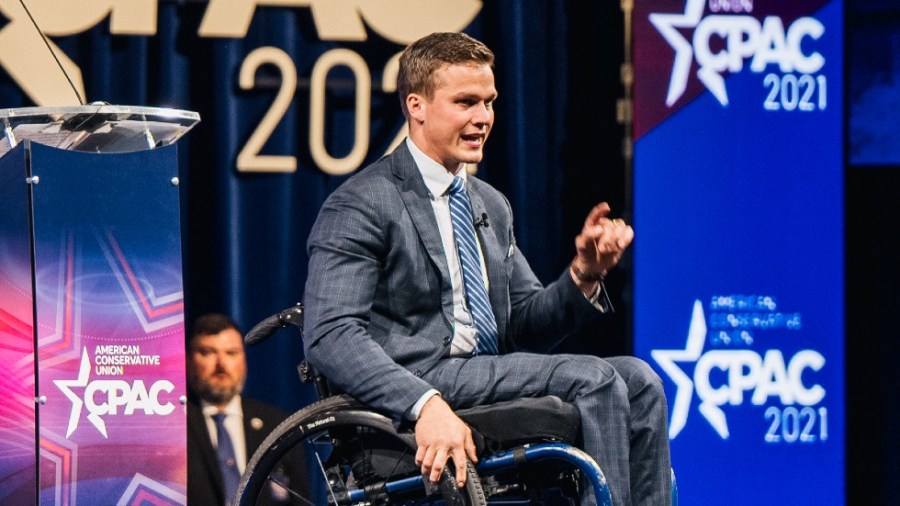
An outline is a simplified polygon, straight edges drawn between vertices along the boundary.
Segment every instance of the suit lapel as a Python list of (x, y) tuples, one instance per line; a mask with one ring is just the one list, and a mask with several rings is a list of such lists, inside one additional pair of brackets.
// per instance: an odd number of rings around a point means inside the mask
[(394, 161), (392, 165), (393, 174), (399, 179), (398, 186), (402, 200), (409, 214), (419, 238), (431, 260), (439, 270), (443, 287), (450, 287), (450, 276), (437, 222), (427, 188), (404, 141), (394, 153)]
[(247, 461), (249, 462), (257, 448), (261, 445), (266, 435), (275, 427), (266, 427), (263, 419), (258, 417), (252, 407), (248, 405), (247, 401), (242, 397), (243, 422), (245, 439)]

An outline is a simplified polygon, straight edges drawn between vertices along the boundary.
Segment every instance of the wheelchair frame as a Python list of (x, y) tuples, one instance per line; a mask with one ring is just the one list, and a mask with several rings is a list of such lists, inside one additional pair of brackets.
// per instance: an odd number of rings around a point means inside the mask
[[(320, 400), (294, 413), (270, 434), (252, 457), (242, 478), (238, 491), (238, 505), (245, 506), (254, 504), (278, 461), (296, 446), (313, 434), (333, 428), (355, 426), (376, 430), (405, 443), (414, 454), (415, 450), (414, 433), (398, 433), (390, 419), (347, 395), (332, 395), (325, 378), (319, 375), (305, 361), (298, 367), (302, 382), (314, 384)], [(486, 450), (476, 466), (468, 466), (467, 497), (478, 497), (477, 504), (500, 504), (484, 493), (481, 481), (486, 478), (516, 471), (525, 465), (548, 461), (556, 461), (571, 465), (589, 483), (599, 506), (613, 506), (607, 482), (600, 467), (588, 454), (565, 442), (536, 440), (514, 448), (491, 453)], [(329, 504), (340, 505), (365, 504), (390, 504), (393, 497), (425, 492), (436, 488), (419, 473), (394, 479), (390, 478), (377, 483), (337, 491), (329, 490)], [(252, 345), (265, 339), (281, 328), (292, 326), (303, 332), (303, 306), (299, 303), (264, 320), (245, 335), (245, 344)], [(447, 466), (439, 488), (446, 504), (471, 504), (455, 492), (455, 480), (450, 473), (453, 466)], [(672, 505), (677, 506), (677, 486), (672, 472)], [(320, 470), (328, 476), (323, 464), (319, 461)]]

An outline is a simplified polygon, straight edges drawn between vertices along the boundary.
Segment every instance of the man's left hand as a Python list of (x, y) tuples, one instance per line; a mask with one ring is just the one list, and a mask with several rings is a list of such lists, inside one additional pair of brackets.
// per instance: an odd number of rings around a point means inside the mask
[(634, 237), (634, 230), (622, 219), (608, 217), (612, 208), (605, 202), (601, 202), (592, 209), (586, 219), (581, 232), (575, 239), (576, 251), (576, 256), (572, 263), (570, 271), (574, 281), (584, 290), (604, 278), (612, 268), (617, 265), (625, 251), (631, 243)]

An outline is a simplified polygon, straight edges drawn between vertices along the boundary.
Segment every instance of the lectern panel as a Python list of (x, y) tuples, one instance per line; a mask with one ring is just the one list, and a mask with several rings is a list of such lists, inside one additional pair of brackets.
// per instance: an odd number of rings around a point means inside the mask
[(33, 199), (35, 300), (38, 352), (38, 391), (47, 401), (39, 406), (40, 468), (40, 499), (43, 504), (64, 496), (73, 504), (131, 504), (140, 497), (155, 504), (182, 504), (186, 488), (185, 413), (180, 398), (185, 395), (183, 302), (176, 154), (175, 146), (122, 154), (96, 154), (58, 150), (31, 142), (31, 167), (40, 183), (32, 185)]

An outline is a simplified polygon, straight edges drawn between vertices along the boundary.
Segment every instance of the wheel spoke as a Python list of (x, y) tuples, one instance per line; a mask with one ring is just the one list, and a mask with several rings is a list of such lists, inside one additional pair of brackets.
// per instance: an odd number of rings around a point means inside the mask
[(310, 506), (317, 506), (305, 497), (298, 493), (291, 487), (289, 485), (282, 475), (278, 474), (271, 474), (268, 478), (273, 484), (286, 492), (296, 499), (297, 499)]
[(335, 505), (339, 504), (337, 499), (334, 493), (329, 475), (324, 466), (320, 456), (318, 452), (313, 447), (313, 452), (316, 458), (316, 462), (327, 487), (329, 495), (331, 496), (332, 500)]

